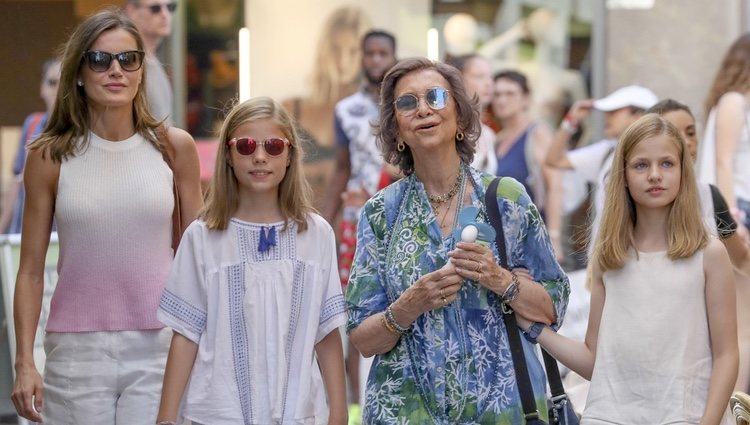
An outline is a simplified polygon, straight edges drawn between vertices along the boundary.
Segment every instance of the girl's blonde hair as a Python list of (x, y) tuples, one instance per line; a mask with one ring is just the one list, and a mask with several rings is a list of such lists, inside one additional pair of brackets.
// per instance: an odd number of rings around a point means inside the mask
[[(87, 100), (84, 87), (77, 85), (82, 66), (86, 66), (83, 55), (104, 32), (121, 29), (127, 32), (134, 38), (138, 50), (144, 51), (144, 42), (132, 21), (117, 9), (106, 9), (89, 17), (77, 27), (64, 47), (61, 56), (61, 72), (58, 91), (53, 110), (43, 133), (39, 138), (29, 145), (30, 150), (41, 149), (44, 154), (49, 153), (53, 161), (60, 162), (75, 154), (77, 150), (86, 146), (91, 125)], [(150, 113), (146, 96), (146, 68), (144, 63), (139, 71), (143, 73), (133, 101), (133, 120), (136, 132), (153, 144), (163, 154), (164, 150), (153, 131), (161, 124)]]
[(302, 164), (304, 154), (292, 119), (282, 106), (269, 97), (257, 97), (235, 105), (228, 114), (222, 126), (219, 138), (218, 148), (213, 176), (204, 199), (204, 205), (198, 215), (206, 222), (209, 229), (218, 230), (226, 229), (229, 221), (239, 205), (239, 197), (238, 182), (228, 161), (229, 155), (227, 142), (236, 129), (245, 123), (263, 119), (271, 119), (278, 125), (289, 142), (289, 163), (285, 175), (280, 184), (279, 195), (279, 204), (286, 226), (290, 220), (297, 223), (299, 233), (307, 229), (307, 214), (315, 211), (311, 201), (311, 189), (303, 173)]
[(643, 116), (626, 129), (617, 146), (606, 190), (606, 198), (593, 258), (603, 271), (618, 269), (623, 266), (630, 250), (634, 245), (633, 232), (637, 217), (634, 203), (626, 185), (625, 173), (626, 163), (635, 147), (645, 140), (662, 135), (667, 135), (677, 148), (681, 167), (681, 180), (677, 195), (670, 208), (667, 224), (668, 256), (673, 260), (689, 257), (708, 243), (708, 233), (700, 215), (700, 209), (696, 180), (691, 158), (685, 146), (685, 142), (677, 129), (667, 121), (656, 114), (651, 113)]

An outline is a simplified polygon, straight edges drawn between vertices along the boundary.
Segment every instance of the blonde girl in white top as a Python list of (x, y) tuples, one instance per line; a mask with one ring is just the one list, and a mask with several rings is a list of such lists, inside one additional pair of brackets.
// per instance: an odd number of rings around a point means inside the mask
[(519, 318), (519, 325), (562, 363), (592, 382), (581, 424), (674, 424), (727, 424), (726, 409), (737, 374), (738, 362), (737, 332), (734, 281), (731, 264), (725, 248), (718, 239), (711, 239), (702, 220), (691, 158), (679, 131), (657, 114), (647, 114), (629, 127), (618, 144), (608, 185), (601, 229), (592, 261), (592, 290), (588, 329), (584, 342), (574, 341), (557, 334), (550, 329)]
[(240, 103), (228, 114), (222, 129), (214, 174), (199, 218), (185, 232), (160, 304), (158, 318), (174, 329), (157, 422), (161, 424), (174, 424), (184, 394), (183, 415), (195, 423), (217, 425), (244, 424), (346, 424), (347, 418), (343, 352), (338, 328), (347, 320), (337, 271), (335, 239), (332, 228), (312, 209), (309, 186), (302, 173), (302, 150), (290, 116), (279, 104), (264, 96)]

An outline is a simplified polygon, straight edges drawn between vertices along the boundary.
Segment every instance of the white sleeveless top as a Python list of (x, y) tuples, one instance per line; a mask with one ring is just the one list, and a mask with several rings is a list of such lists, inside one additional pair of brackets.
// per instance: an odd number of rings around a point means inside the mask
[(712, 358), (706, 308), (702, 249), (690, 258), (673, 261), (663, 252), (632, 254), (622, 269), (606, 271), (603, 277), (606, 294), (599, 331), (595, 366), (581, 424), (698, 424), (703, 414), (706, 404), (712, 367)]
[[(750, 167), (746, 166), (750, 163), (750, 129), (748, 125), (750, 122), (750, 111), (746, 110), (745, 117), (745, 124), (742, 129), (733, 156), (733, 166), (734, 174), (733, 182), (734, 192), (737, 197), (744, 200), (750, 200)], [(699, 179), (704, 182), (713, 184), (717, 184), (716, 169), (716, 108), (712, 108), (707, 121), (703, 143), (699, 144), (699, 153), (697, 163), (697, 168)]]
[(61, 163), (55, 209), (59, 239), (58, 282), (52, 299), (47, 332), (74, 332), (160, 329), (164, 326), (156, 318), (157, 307), (172, 261), (171, 237), (174, 200), (172, 189), (172, 172), (159, 151), (139, 134), (118, 142), (107, 141), (90, 132), (89, 144), (79, 152)]

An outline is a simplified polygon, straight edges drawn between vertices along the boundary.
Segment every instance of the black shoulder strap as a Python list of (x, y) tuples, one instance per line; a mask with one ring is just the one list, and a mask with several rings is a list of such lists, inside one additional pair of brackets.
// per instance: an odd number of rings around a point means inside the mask
[(489, 221), (496, 231), (496, 245), (500, 259), (500, 266), (507, 268), (508, 266), (504, 234), (502, 231), (502, 220), (497, 201), (497, 188), (502, 177), (496, 177), (489, 185), (485, 193), (485, 204)]
[[(515, 316), (511, 310), (503, 310), (503, 318), (508, 336), (513, 363), (524, 414), (526, 420), (535, 419), (539, 417), (527, 368), (522, 345)], [(497, 200), (497, 187), (502, 177), (497, 177), (490, 184), (485, 194), (485, 202), (489, 221), (496, 230), (496, 244), (500, 261), (500, 265), (504, 268), (508, 268), (506, 245), (502, 225), (502, 219)]]
[[(533, 390), (530, 380), (516, 318), (512, 310), (503, 310), (503, 318), (506, 328), (517, 382), (526, 421), (538, 419), (539, 415), (534, 399)], [(485, 203), (489, 221), (496, 231), (496, 242), (501, 266), (508, 269), (507, 254), (502, 222), (502, 218), (497, 201), (497, 190), (501, 177), (497, 177), (491, 182), (485, 194)], [(556, 361), (546, 351), (542, 350), (546, 370), (553, 399), (565, 394)]]

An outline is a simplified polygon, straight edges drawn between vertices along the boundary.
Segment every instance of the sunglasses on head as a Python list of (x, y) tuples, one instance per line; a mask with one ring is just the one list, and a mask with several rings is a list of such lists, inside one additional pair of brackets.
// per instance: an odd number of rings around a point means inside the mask
[(153, 14), (157, 14), (161, 12), (162, 7), (166, 7), (169, 12), (174, 13), (177, 7), (177, 2), (170, 2), (166, 3), (158, 3), (147, 5), (140, 5), (146, 8)]
[(234, 138), (227, 141), (227, 146), (235, 145), (238, 153), (244, 156), (252, 155), (256, 150), (258, 144), (262, 144), (266, 153), (271, 156), (277, 156), (282, 154), (286, 145), (291, 145), (287, 139), (275, 138), (268, 138), (261, 142), (259, 142), (252, 138), (248, 137), (243, 137), (239, 138)]
[(409, 93), (399, 96), (393, 103), (396, 110), (402, 113), (407, 113), (415, 111), (419, 106), (419, 101), (420, 97), (424, 97), (426, 103), (432, 110), (439, 110), (445, 108), (447, 105), (449, 97), (449, 92), (447, 89), (440, 87), (434, 87), (425, 91), (423, 95), (419, 97), (417, 95)]
[(88, 51), (82, 54), (90, 69), (95, 72), (103, 72), (108, 71), (114, 59), (117, 60), (121, 68), (126, 71), (136, 71), (141, 68), (145, 53), (142, 51), (132, 51), (127, 51), (115, 54), (101, 51)]

